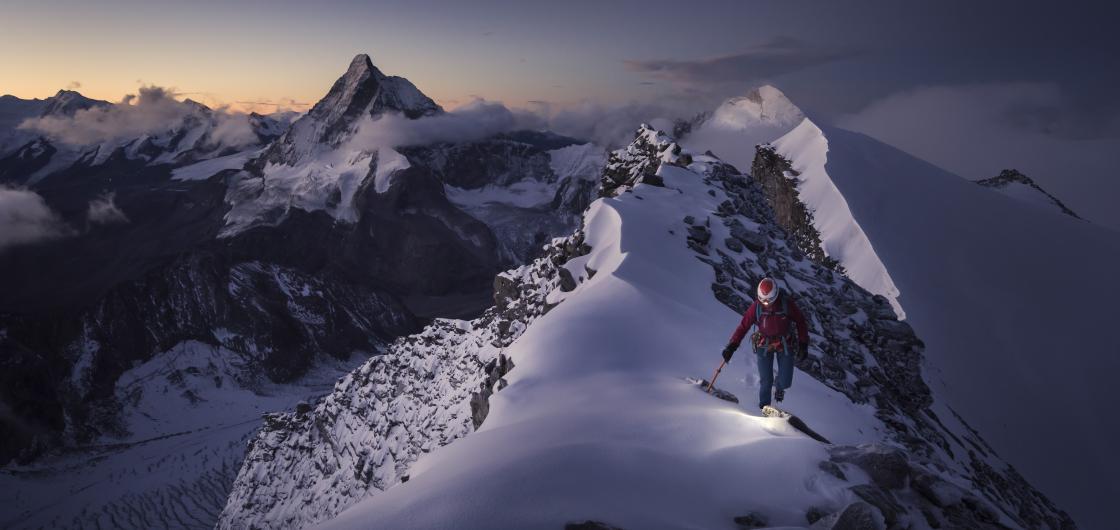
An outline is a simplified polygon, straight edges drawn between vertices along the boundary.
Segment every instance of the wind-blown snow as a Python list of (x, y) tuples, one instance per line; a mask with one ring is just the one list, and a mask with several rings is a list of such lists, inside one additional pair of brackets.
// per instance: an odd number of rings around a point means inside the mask
[(839, 261), (847, 276), (872, 293), (883, 295), (890, 301), (900, 319), (904, 319), (906, 314), (899, 298), (901, 293), (850, 210), (844, 196), (832, 181), (826, 168), (829, 150), (828, 141), (820, 129), (808, 119), (804, 119), (796, 128), (773, 143), (776, 151), (790, 161), (793, 167), (801, 175), (788, 177), (797, 179), (799, 198), (812, 213), (814, 226), (820, 234), (822, 246), (827, 255)]

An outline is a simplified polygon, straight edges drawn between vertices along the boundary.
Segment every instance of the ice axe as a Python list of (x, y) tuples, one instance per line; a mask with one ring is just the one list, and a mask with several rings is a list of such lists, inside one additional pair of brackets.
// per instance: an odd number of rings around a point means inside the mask
[(722, 369), (726, 364), (726, 360), (723, 360), (715, 372), (710, 382), (706, 389), (706, 393), (710, 394), (713, 387), (716, 379), (720, 373)]

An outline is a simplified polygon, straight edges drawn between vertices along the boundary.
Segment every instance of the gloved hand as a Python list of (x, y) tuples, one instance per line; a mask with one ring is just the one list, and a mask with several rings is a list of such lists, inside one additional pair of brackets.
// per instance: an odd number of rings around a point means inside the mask
[(797, 360), (801, 361), (805, 360), (808, 356), (808, 348), (809, 346), (807, 342), (803, 343), (800, 343), (797, 355)]
[(725, 362), (730, 362), (731, 359), (738, 346), (738, 345), (733, 343), (729, 343), (724, 349), (722, 353), (722, 356)]

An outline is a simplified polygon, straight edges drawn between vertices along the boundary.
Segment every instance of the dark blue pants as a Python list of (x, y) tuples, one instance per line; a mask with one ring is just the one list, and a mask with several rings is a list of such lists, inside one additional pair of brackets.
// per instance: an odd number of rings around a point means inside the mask
[[(775, 386), (780, 389), (788, 389), (792, 384), (794, 364), (794, 354), (787, 349), (776, 352), (763, 349), (755, 349), (756, 358), (759, 377), (759, 407), (771, 404), (771, 387)], [(778, 370), (778, 377), (776, 383), (774, 379), (774, 371), (773, 367), (775, 358), (777, 358)]]

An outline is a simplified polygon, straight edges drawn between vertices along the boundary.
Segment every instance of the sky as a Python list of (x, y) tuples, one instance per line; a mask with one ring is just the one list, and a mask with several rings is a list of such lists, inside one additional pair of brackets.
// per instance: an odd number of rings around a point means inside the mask
[(583, 109), (587, 115), (625, 120), (641, 114), (689, 115), (763, 83), (775, 84), (814, 119), (864, 132), (973, 180), (993, 175), (1005, 167), (1018, 167), (1089, 218), (1120, 230), (1120, 217), (1110, 203), (1120, 195), (1120, 100), (1112, 94), (1120, 82), (1116, 9), (1106, 3), (1069, 5), (1047, 2), (934, 2), (612, 1), (524, 2), (502, 1), (212, 1), (180, 2), (105, 0), (97, 2), (0, 0), (0, 93), (40, 99), (67, 87), (91, 97), (116, 101), (146, 85), (156, 85), (211, 106), (247, 110), (305, 109), (323, 96), (356, 53), (368, 53), (382, 72), (406, 77), (443, 106), (453, 108), (480, 98), (530, 110)]

